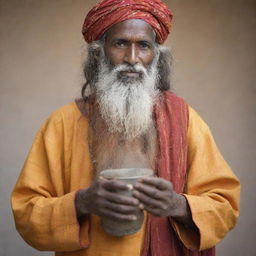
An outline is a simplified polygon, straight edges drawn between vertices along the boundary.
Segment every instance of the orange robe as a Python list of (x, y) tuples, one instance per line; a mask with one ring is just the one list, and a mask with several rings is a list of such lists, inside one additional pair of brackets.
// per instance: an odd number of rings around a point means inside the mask
[[(17, 229), (26, 242), (38, 250), (57, 251), (56, 255), (89, 256), (121, 256), (140, 255), (144, 234), (144, 225), (140, 231), (134, 234), (120, 238), (109, 236), (102, 230), (99, 217), (92, 215), (86, 216), (81, 227), (77, 222), (74, 201), (76, 190), (88, 187), (92, 182), (92, 163), (90, 158), (88, 138), (88, 121), (78, 109), (74, 102), (53, 113), (41, 128), (37, 134), (12, 195), (12, 206)], [(199, 230), (200, 236), (188, 230), (180, 224), (173, 222), (174, 227), (179, 237), (186, 247), (194, 249), (207, 249), (217, 244), (234, 225), (239, 213), (239, 205), (240, 185), (238, 180), (232, 172), (218, 150), (208, 127), (193, 109), (189, 107), (188, 148), (188, 175), (185, 195), (188, 201), (192, 214), (192, 218)]]

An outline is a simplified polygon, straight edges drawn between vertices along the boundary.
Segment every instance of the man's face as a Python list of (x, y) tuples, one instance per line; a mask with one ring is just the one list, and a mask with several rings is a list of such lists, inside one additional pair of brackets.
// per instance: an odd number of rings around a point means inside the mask
[[(124, 21), (115, 25), (110, 29), (108, 30), (104, 47), (105, 55), (108, 60), (112, 66), (116, 66), (122, 64), (127, 64), (133, 66), (136, 64), (141, 64), (144, 68), (148, 69), (153, 60), (155, 56), (155, 38), (153, 30), (150, 25), (142, 20), (138, 19), (133, 19)], [(132, 71), (127, 71), (121, 72), (121, 76), (129, 78), (139, 78), (140, 75), (139, 72)]]
[(99, 72), (97, 80), (95, 84), (96, 96), (101, 115), (107, 124), (110, 131), (123, 133), (129, 138), (134, 138), (143, 134), (152, 126), (152, 116), (153, 104), (158, 94), (156, 87), (156, 83), (158, 75), (157, 62), (158, 64), (159, 51), (154, 41), (154, 33), (150, 25), (141, 20), (127, 20), (112, 27), (106, 34), (105, 43), (101, 51), (99, 62)]

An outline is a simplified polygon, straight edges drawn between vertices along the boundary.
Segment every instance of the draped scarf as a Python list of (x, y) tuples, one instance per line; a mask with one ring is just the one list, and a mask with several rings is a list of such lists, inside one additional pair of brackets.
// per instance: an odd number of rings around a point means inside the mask
[[(184, 100), (171, 93), (166, 91), (160, 97), (154, 108), (154, 113), (158, 135), (159, 149), (157, 164), (157, 175), (160, 177), (172, 182), (174, 190), (178, 193), (184, 192), (186, 182), (187, 162), (187, 151), (188, 147), (187, 142), (187, 133), (189, 116), (188, 115), (188, 107)], [(168, 217), (162, 218), (153, 216), (148, 213), (144, 245), (142, 256), (215, 256), (215, 248), (208, 249), (203, 251), (190, 250), (185, 247), (179, 239), (170, 223)]]

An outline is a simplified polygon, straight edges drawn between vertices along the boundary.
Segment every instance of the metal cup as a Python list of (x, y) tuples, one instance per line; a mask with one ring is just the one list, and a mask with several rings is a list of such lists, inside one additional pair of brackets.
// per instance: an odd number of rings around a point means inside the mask
[[(119, 221), (106, 217), (101, 217), (101, 221), (103, 228), (108, 234), (119, 237), (132, 234), (138, 231), (141, 227), (143, 223), (144, 218), (144, 214), (142, 210), (138, 208), (136, 215), (137, 219), (133, 221)], [(144, 168), (124, 168), (120, 169), (111, 169), (103, 170), (99, 175), (107, 179), (115, 179), (126, 183), (127, 184), (134, 185), (138, 179), (145, 177), (152, 176), (154, 172), (153, 170)], [(131, 197), (132, 195), (132, 190), (125, 191), (121, 190), (119, 192), (123, 195)]]

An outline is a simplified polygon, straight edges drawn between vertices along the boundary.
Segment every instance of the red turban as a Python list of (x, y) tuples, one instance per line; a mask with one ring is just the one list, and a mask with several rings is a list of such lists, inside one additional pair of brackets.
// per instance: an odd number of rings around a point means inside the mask
[(162, 1), (158, 0), (104, 0), (94, 6), (92, 10), (88, 13), (85, 19), (82, 31), (85, 39), (90, 44), (92, 41), (99, 40), (102, 35), (112, 26), (116, 24), (125, 20), (132, 19), (141, 19), (150, 24), (156, 33), (158, 41), (161, 45), (165, 41), (170, 31), (171, 26), (172, 14), (168, 8)]

